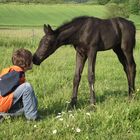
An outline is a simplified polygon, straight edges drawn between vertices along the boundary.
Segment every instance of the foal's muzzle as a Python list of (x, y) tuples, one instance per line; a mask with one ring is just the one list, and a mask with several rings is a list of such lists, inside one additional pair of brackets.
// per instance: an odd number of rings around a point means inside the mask
[(35, 65), (40, 65), (41, 61), (40, 60), (36, 54), (33, 55), (33, 60), (32, 60)]

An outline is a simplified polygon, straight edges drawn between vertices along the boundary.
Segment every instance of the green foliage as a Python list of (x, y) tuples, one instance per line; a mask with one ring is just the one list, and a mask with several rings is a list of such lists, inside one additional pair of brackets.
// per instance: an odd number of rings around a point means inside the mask
[(140, 10), (140, 0), (129, 0), (129, 9), (131, 14), (139, 14)]
[(4, 3), (11, 2), (15, 2), (28, 3), (44, 3), (49, 4), (56, 3), (54, 4), (60, 3), (64, 3), (64, 0), (0, 0), (0, 2)]
[(111, 0), (98, 0), (98, 3), (102, 5), (108, 4), (107, 3)]
[[(64, 3), (84, 3), (90, 1), (91, 1), (91, 0), (0, 0), (0, 2), (4, 3), (11, 2), (15, 2), (28, 3), (40, 3), (51, 4)], [(93, 1), (94, 1), (96, 0), (92, 0)]]
[(129, 0), (110, 0), (110, 3), (115, 3), (120, 4), (121, 3), (125, 3)]
[(127, 7), (127, 5), (123, 4), (117, 5), (119, 4), (112, 3), (107, 5), (106, 6), (108, 10), (107, 16), (108, 18), (117, 17), (122, 17), (129, 18), (129, 11)]

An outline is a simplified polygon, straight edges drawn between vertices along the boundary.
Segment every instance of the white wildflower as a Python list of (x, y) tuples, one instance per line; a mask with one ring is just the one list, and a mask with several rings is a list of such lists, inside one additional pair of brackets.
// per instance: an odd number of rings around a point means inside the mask
[(70, 102), (68, 101), (65, 102), (68, 104), (70, 104)]
[(56, 128), (54, 131), (53, 129), (53, 134), (56, 134), (57, 132)]
[(76, 132), (78, 133), (82, 131), (81, 130), (80, 128), (76, 128)]
[(135, 90), (138, 92), (140, 91), (140, 89)]
[(87, 116), (91, 116), (91, 115), (88, 111), (86, 114)]
[(58, 119), (61, 121), (63, 121), (63, 118)]
[(38, 127), (36, 126), (38, 125), (34, 125), (34, 128)]
[(74, 115), (72, 114), (70, 114), (69, 117), (74, 118)]
[(59, 116), (56, 116), (56, 118), (61, 118), (61, 115), (57, 115)]
[(58, 115), (61, 115), (61, 113), (58, 113)]
[(71, 109), (70, 111), (69, 109), (68, 113), (72, 113)]

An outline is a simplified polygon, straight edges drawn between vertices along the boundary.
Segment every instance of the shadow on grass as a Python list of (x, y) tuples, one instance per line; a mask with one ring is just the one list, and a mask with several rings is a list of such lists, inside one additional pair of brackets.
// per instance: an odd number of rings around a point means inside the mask
[(115, 99), (120, 98), (124, 98), (128, 96), (128, 92), (126, 91), (117, 90), (117, 91), (106, 90), (105, 92), (104, 90), (104, 93), (102, 95), (96, 96), (96, 101), (97, 103), (101, 103), (105, 101), (106, 99), (111, 97), (112, 98), (117, 98)]
[[(49, 107), (45, 109), (41, 108), (43, 109), (39, 109), (39, 113), (42, 117), (46, 117), (54, 115), (55, 116), (59, 114), (57, 113), (63, 112), (61, 111), (66, 112), (72, 109), (73, 108), (70, 108), (68, 103), (65, 102), (65, 100), (60, 100), (56, 102), (54, 102), (48, 106)], [(97, 103), (102, 103), (106, 101), (108, 98), (112, 98), (116, 99), (116, 100), (120, 98), (124, 98), (128, 96), (127, 91), (120, 91), (122, 90), (115, 91), (107, 90), (101, 95), (96, 95), (96, 103), (99, 104)], [(88, 97), (87, 99), (87, 95), (86, 97), (82, 97), (82, 99), (79, 95), (79, 98), (78, 98), (76, 107), (73, 109), (83, 109), (90, 105), (90, 101)]]
[(63, 103), (61, 100), (57, 100), (59, 101), (54, 102), (48, 106), (49, 107), (45, 109), (43, 108), (39, 109), (39, 113), (42, 117), (46, 117), (54, 115), (54, 116), (59, 115), (57, 114), (63, 112), (61, 111), (66, 112), (67, 111), (68, 105), (63, 99)]
[[(124, 99), (129, 96), (128, 95), (127, 91), (123, 91), (119, 90), (115, 91), (108, 90), (104, 91), (102, 95), (97, 95), (99, 93), (95, 92), (98, 93), (96, 95), (96, 103), (98, 104), (99, 103), (103, 103), (104, 102), (109, 98), (113, 98), (117, 100), (119, 98), (124, 98)], [(90, 97), (86, 96), (86, 98), (81, 98), (79, 97), (77, 105), (76, 109), (77, 108), (84, 108), (86, 106), (90, 105)]]

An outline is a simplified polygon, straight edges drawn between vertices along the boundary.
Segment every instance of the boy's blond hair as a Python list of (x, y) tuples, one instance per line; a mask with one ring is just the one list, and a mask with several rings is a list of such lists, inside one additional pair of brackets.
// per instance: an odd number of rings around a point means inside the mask
[(22, 68), (23, 69), (27, 69), (29, 66), (30, 68), (30, 66), (32, 62), (32, 53), (28, 50), (22, 48), (20, 49), (19, 49), (14, 52), (13, 51), (12, 60), (13, 65), (16, 65)]

